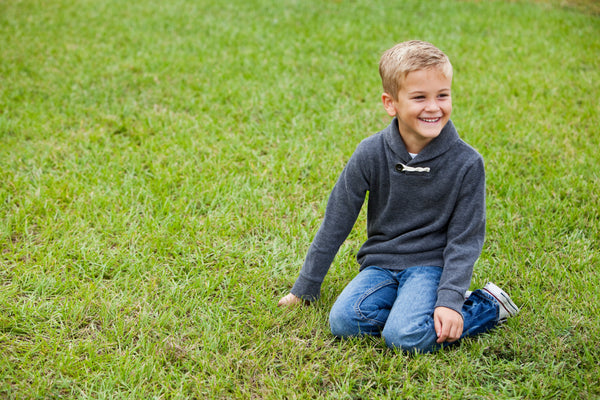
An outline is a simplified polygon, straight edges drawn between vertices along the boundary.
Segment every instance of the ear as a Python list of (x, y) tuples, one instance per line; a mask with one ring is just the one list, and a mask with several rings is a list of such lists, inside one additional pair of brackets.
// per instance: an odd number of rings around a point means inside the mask
[(394, 102), (395, 102), (392, 96), (385, 92), (382, 95), (382, 99), (383, 105), (385, 109), (389, 116), (394, 117), (396, 116), (396, 112)]

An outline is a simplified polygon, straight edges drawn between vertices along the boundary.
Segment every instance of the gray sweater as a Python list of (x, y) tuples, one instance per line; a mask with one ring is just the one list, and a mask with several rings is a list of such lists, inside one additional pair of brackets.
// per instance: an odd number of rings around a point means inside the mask
[(402, 270), (412, 266), (441, 266), (443, 270), (439, 285), (436, 307), (443, 306), (461, 312), (465, 292), (469, 287), (474, 264), (481, 252), (485, 234), (485, 176), (483, 159), (478, 152), (460, 139), (454, 126), (450, 120), (438, 137), (432, 140), (413, 160), (406, 149), (395, 118), (386, 129), (362, 141), (343, 170), (330, 196), (323, 221), (309, 249), (302, 269), (291, 291), (294, 295), (307, 300), (315, 300), (319, 297), (322, 282), (341, 245), (352, 230), (368, 192), (367, 239), (358, 252), (357, 259), (361, 270), (369, 266), (376, 266), (393, 270)]

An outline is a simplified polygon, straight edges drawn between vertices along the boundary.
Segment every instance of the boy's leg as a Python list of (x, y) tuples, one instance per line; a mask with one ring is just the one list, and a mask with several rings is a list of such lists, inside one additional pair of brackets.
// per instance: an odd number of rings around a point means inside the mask
[(461, 339), (465, 337), (471, 336), (486, 332), (495, 327), (498, 323), (498, 308), (493, 299), (486, 295), (480, 290), (474, 290), (464, 304), (462, 310), (464, 321), (463, 333)]
[(334, 335), (342, 338), (360, 335), (380, 335), (396, 298), (397, 290), (397, 281), (391, 272), (377, 267), (367, 267), (356, 276), (344, 289), (332, 307), (329, 318), (331, 330)]
[[(433, 267), (412, 267), (400, 273), (399, 282), (398, 298), (391, 311), (382, 334), (388, 347), (401, 349), (411, 352), (429, 352), (437, 350), (452, 343), (438, 344), (434, 326), (433, 316), (434, 308), (437, 298), (437, 289), (441, 275), (441, 268)], [(464, 319), (464, 324), (462, 338), (475, 335), (489, 331), (504, 321), (505, 317), (499, 307), (502, 306), (489, 290), (483, 289), (473, 291), (465, 302), (461, 311)], [(511, 311), (511, 315), (517, 314), (518, 309), (503, 291), (498, 288), (506, 297), (507, 306)], [(508, 305), (509, 301), (513, 308)]]
[(390, 313), (382, 333), (388, 347), (400, 349), (411, 352), (430, 352), (443, 347), (436, 343), (437, 337), (434, 326), (433, 315), (435, 304), (437, 300), (437, 291), (442, 271), (441, 267), (412, 267), (398, 273), (399, 286), (397, 298)]
[(518, 307), (514, 303), (504, 291), (492, 283), (488, 283), (483, 289), (475, 290), (468, 298), (465, 302), (462, 311), (464, 318), (464, 329), (462, 337), (471, 336), (489, 331), (496, 326), (504, 322), (508, 317), (516, 315), (519, 311)]

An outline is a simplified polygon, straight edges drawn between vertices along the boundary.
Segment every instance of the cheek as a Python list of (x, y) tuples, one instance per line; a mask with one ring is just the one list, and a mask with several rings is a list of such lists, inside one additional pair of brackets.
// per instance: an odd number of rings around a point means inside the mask
[(450, 103), (445, 105), (443, 108), (445, 111), (445, 113), (449, 115), (452, 111), (452, 104), (450, 101)]
[(416, 104), (407, 104), (404, 108), (404, 110), (405, 114), (409, 115), (412, 117), (417, 117), (424, 111), (424, 107), (422, 105)]

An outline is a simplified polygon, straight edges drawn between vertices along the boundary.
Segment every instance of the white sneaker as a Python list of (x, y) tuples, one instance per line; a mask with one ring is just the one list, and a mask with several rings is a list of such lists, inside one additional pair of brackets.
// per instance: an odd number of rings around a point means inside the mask
[(489, 281), (482, 290), (486, 291), (490, 295), (494, 298), (499, 305), (499, 322), (503, 322), (509, 317), (515, 316), (519, 312), (519, 308), (515, 304), (510, 298), (507, 293), (494, 284)]

